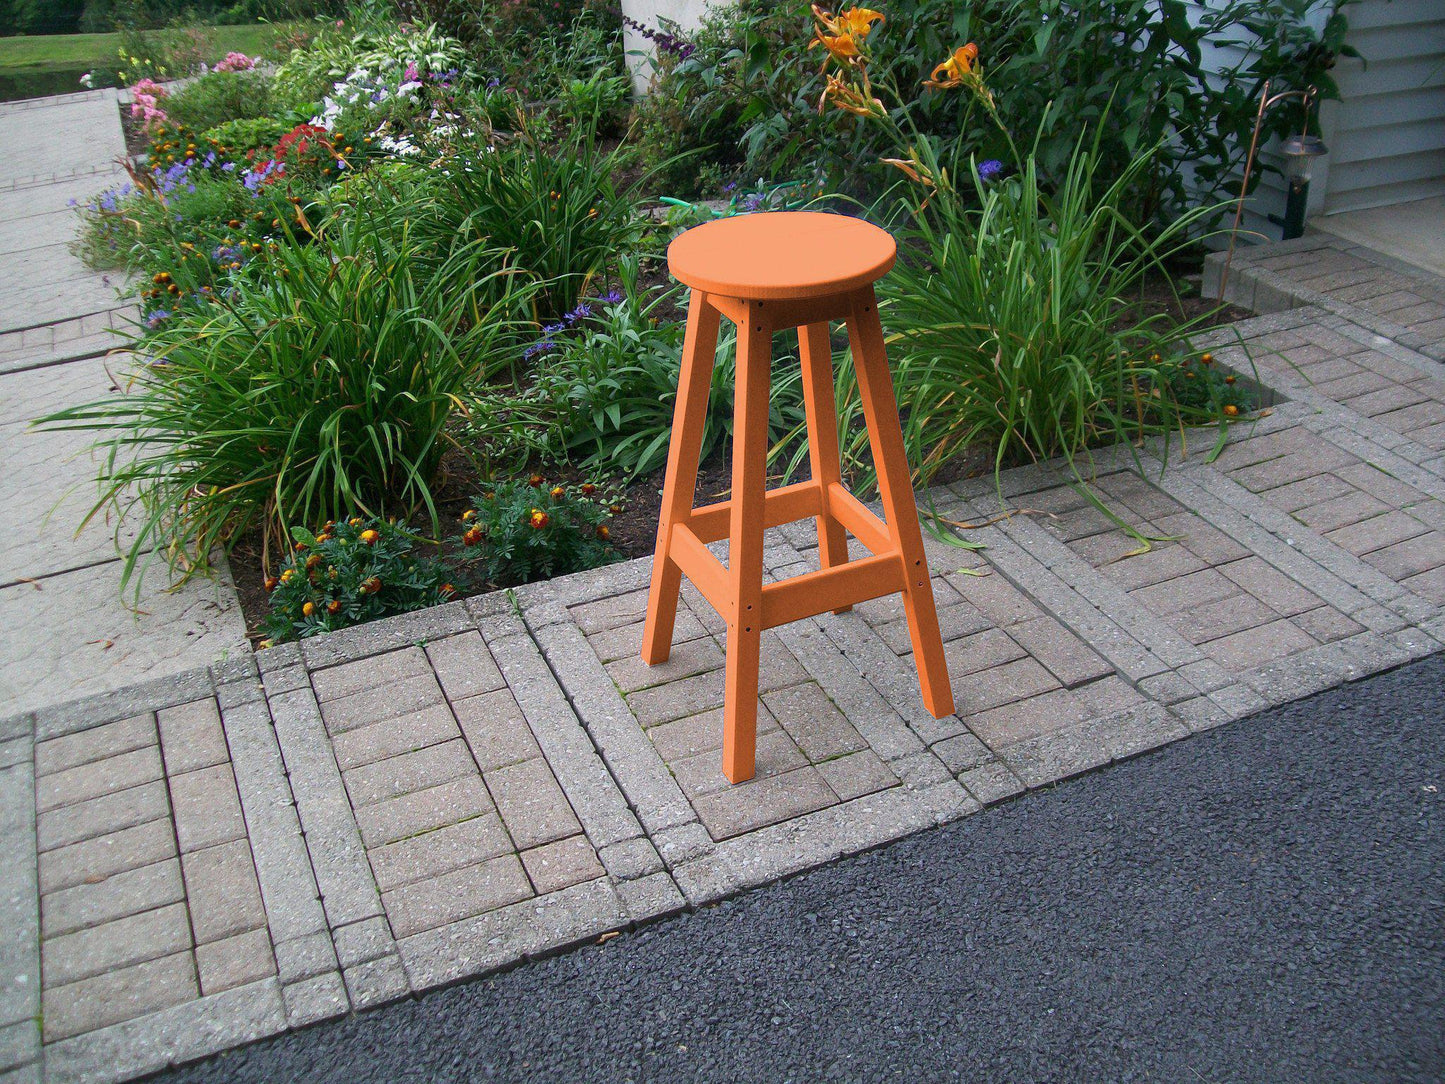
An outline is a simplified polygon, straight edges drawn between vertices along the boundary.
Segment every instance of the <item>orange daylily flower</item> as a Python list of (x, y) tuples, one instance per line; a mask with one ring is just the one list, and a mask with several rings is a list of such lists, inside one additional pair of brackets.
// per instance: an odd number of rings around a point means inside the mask
[(968, 82), (979, 54), (978, 46), (971, 42), (953, 51), (952, 55), (933, 69), (930, 79), (924, 82), (925, 86), (941, 89), (949, 89), (961, 86)]
[(851, 8), (834, 15), (813, 4), (812, 12), (819, 25), (816, 29), (816, 37), (809, 47), (820, 44), (834, 57), (844, 64), (853, 65), (861, 54), (860, 45), (866, 39), (875, 23), (884, 21), (884, 15), (880, 12), (865, 8)]
[(837, 107), (859, 116), (870, 117), (884, 117), (887, 112), (883, 103), (877, 97), (871, 97), (854, 85), (834, 75), (829, 75), (825, 89), (819, 101), (818, 111), (822, 112), (827, 102), (831, 101)]

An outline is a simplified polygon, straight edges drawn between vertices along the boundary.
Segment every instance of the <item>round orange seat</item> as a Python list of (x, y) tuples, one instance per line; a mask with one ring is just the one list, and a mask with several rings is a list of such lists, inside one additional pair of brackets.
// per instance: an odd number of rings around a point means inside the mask
[(785, 211), (740, 215), (706, 223), (681, 233), (668, 247), (669, 270), (678, 280), (697, 290), (729, 297), (763, 300), (807, 299), (847, 293), (875, 282), (895, 264), (896, 242), (887, 232), (863, 220), (833, 213)]

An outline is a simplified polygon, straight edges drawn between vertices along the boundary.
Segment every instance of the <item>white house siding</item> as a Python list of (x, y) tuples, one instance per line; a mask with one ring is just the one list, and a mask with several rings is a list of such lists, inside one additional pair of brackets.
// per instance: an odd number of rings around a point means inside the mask
[(1322, 132), (1331, 151), (1325, 165), (1323, 210), (1326, 214), (1398, 203), (1445, 194), (1445, 0), (1363, 0), (1345, 9), (1350, 23), (1349, 41), (1363, 56), (1364, 62), (1342, 58), (1335, 72), (1342, 99), (1322, 109)]

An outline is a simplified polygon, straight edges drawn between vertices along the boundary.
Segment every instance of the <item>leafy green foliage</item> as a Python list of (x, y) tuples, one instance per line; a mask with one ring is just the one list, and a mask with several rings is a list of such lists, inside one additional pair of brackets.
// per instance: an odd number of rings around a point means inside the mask
[(960, 198), (940, 194), (906, 237), (899, 268), (885, 283), (885, 314), (900, 401), (906, 404), (905, 435), (927, 480), (947, 458), (978, 442), (992, 447), (997, 467), (1062, 455), (1073, 459), (1095, 445), (1168, 433), (1182, 425), (1219, 421), (1221, 403), (1181, 397), (1176, 393), (1176, 372), (1197, 352), (1188, 342), (1212, 314), (1179, 324), (1164, 314), (1145, 315), (1139, 304), (1143, 275), (1182, 250), (1211, 208), (1189, 212), (1152, 237), (1134, 226), (1123, 209), (1126, 195), (1153, 163), (1153, 148), (1137, 156), (1122, 174), (1102, 177), (1099, 140), (1077, 147), (1055, 195), (1043, 193), (1037, 160), (1029, 155), (1018, 177), (989, 188), (978, 181), (979, 210), (968, 209)]
[(417, 554), (424, 544), (420, 536), (390, 521), (373, 517), (353, 517), (337, 522), (327, 522), (317, 534), (295, 526), (290, 532), (293, 543), (277, 576), (267, 580), (269, 606), (264, 628), (271, 643), (295, 640), (446, 602), (455, 595), (460, 572), (439, 560)]
[(479, 496), (473, 508), (463, 515), (464, 545), (477, 548), (477, 562), (486, 581), (503, 587), (597, 567), (617, 558), (609, 542), (608, 517), (616, 499), (603, 493), (593, 484), (548, 486), (543, 476), (535, 475), (528, 480), (505, 480)]
[(493, 147), (477, 138), (439, 166), (438, 205), (426, 228), (440, 230), (442, 236), (478, 239), (511, 251), (510, 266), (541, 284), (535, 299), (537, 319), (550, 320), (573, 308), (592, 280), (603, 274), (617, 254), (631, 250), (640, 235), (631, 197), (632, 186), (619, 186), (614, 178), (626, 160), (626, 150), (600, 150), (590, 128), (573, 128), (558, 145), (545, 144), (526, 129), (515, 139)]
[(171, 94), (165, 101), (165, 110), (172, 124), (202, 130), (232, 121), (265, 118), (271, 109), (269, 76), (257, 71), (223, 71), (204, 75)]
[(421, 506), (437, 524), (432, 488), (446, 440), (446, 426), (467, 391), (501, 363), (512, 331), (507, 305), (485, 301), (491, 282), (464, 277), (476, 263), (477, 242), (459, 244), (431, 275), (414, 269), (415, 241), (392, 237), (362, 221), (340, 220), (323, 245), (286, 245), (243, 269), (226, 291), (216, 291), (207, 313), (161, 325), (136, 347), (155, 361), (137, 368), (126, 393), (50, 415), (41, 422), (52, 428), (99, 430), (102, 495), (91, 515), (113, 506), (134, 532), (122, 573), (125, 581), (158, 554), (177, 572), (204, 568), (214, 547), (226, 545), (252, 523), (266, 525), (272, 542), (284, 538), (289, 525), (339, 517), (349, 510), (406, 516)]
[[(544, 331), (545, 337), (529, 349), (536, 359), (532, 383), (521, 391), (499, 387), (480, 396), (472, 408), (465, 430), (485, 466), (533, 456), (573, 463), (584, 471), (634, 477), (661, 467), (667, 460), (685, 327), (682, 317), (683, 290), (675, 285), (639, 290), (637, 260), (625, 259), (618, 263), (622, 289), (605, 298), (589, 300)], [(726, 324), (716, 354), (702, 439), (702, 456), (706, 459), (731, 432), (735, 391), (735, 332)], [(783, 355), (775, 365), (769, 430), (778, 440), (802, 426), (801, 379), (795, 356)]]
[[(969, 97), (922, 90), (922, 82), (958, 45), (974, 40), (1000, 112), (1015, 133), (1040, 131), (1035, 160), (1045, 191), (1063, 183), (1081, 124), (1096, 127), (1107, 110), (1112, 119), (1099, 146), (1103, 174), (1119, 173), (1145, 148), (1162, 145), (1148, 169), (1135, 175), (1124, 206), (1141, 223), (1159, 223), (1197, 203), (1211, 201), (1243, 160), (1263, 78), (1293, 86), (1317, 85), (1325, 97), (1339, 96), (1328, 73), (1336, 56), (1352, 53), (1344, 43), (1347, 21), (1342, 0), (1224, 0), (1218, 4), (1190, 5), (1181, 0), (986, 0), (963, 6), (944, 0), (897, 0), (885, 6), (886, 21), (868, 38), (875, 82), (895, 84), (906, 93), (902, 109), (943, 160), (1003, 158), (1006, 147), (996, 129), (972, 123), (974, 103)], [(807, 0), (744, 0), (708, 16), (686, 59), (663, 61), (654, 97), (639, 106), (643, 137), (655, 159), (693, 152), (669, 179), (685, 191), (705, 162), (750, 178), (821, 177), (829, 188), (857, 193), (877, 189), (887, 140), (879, 126), (815, 109), (823, 89)], [(1270, 132), (1298, 124), (1297, 114), (1281, 109), (1268, 116)], [(1320, 11), (1327, 12), (1321, 31), (1313, 29)]]
[(214, 140), (238, 156), (244, 156), (248, 151), (270, 148), (292, 127), (289, 123), (266, 116), (258, 116), (253, 118), (235, 119), (218, 124), (201, 133), (205, 138)]

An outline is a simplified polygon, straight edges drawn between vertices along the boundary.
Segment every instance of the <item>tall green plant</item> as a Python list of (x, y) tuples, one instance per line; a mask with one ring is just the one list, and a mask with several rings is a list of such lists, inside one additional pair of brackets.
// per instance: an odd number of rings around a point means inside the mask
[(1053, 195), (1043, 191), (1037, 154), (1027, 154), (1017, 177), (992, 187), (976, 180), (978, 210), (948, 192), (941, 194), (908, 232), (897, 271), (884, 282), (884, 305), (901, 399), (908, 407), (905, 430), (925, 480), (950, 456), (979, 442), (991, 447), (996, 467), (1062, 455), (1072, 460), (1093, 446), (1173, 431), (1178, 426), (1218, 421), (1220, 404), (1184, 406), (1172, 390), (1183, 365), (1197, 354), (1188, 341), (1215, 315), (1211, 312), (1181, 323), (1164, 313), (1146, 314), (1140, 302), (1143, 277), (1189, 247), (1212, 208), (1189, 211), (1158, 232), (1145, 234), (1124, 210), (1127, 194), (1152, 167), (1158, 149), (1146, 149), (1115, 177), (1101, 176), (1103, 155), (1097, 134), (1091, 143), (1079, 142)]
[(574, 128), (558, 145), (545, 143), (524, 124), (516, 140), (494, 145), (478, 139), (442, 164), (437, 207), (429, 223), (446, 237), (474, 239), (509, 250), (511, 266), (540, 284), (534, 299), (538, 321), (553, 320), (574, 307), (592, 280), (601, 275), (617, 254), (631, 250), (640, 235), (640, 223), (633, 209), (633, 185), (619, 184), (616, 178), (629, 153), (624, 149), (602, 150), (589, 127)]
[(468, 390), (501, 362), (513, 331), (506, 305), (485, 302), (491, 282), (466, 278), (479, 242), (459, 245), (437, 273), (419, 276), (412, 269), (417, 244), (344, 219), (324, 244), (282, 247), (264, 263), (249, 267), (206, 311), (170, 322), (135, 345), (154, 360), (137, 367), (124, 393), (40, 419), (47, 428), (98, 431), (101, 494), (90, 516), (112, 508), (133, 534), (123, 566), (123, 586), (158, 557), (183, 576), (206, 568), (213, 548), (229, 546), (247, 526), (263, 524), (270, 544), (285, 546), (289, 525), (321, 522), (353, 513), (405, 516), (424, 508), (438, 534), (433, 483), (447, 439), (446, 427)]

